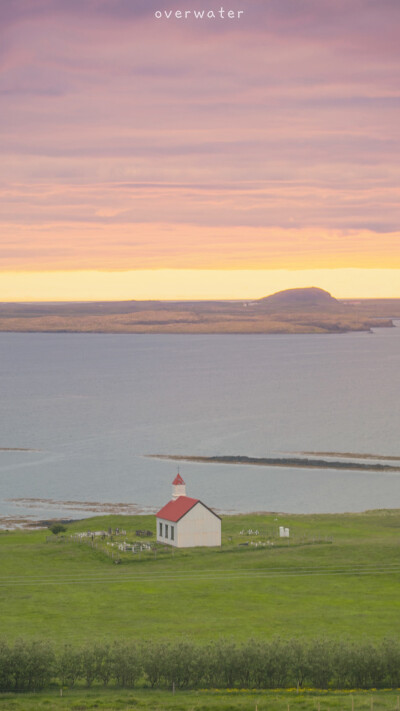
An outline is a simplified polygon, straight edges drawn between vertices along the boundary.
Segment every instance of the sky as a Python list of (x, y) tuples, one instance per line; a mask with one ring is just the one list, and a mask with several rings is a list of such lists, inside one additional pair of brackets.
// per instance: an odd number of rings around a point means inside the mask
[[(0, 17), (0, 300), (63, 300), (131, 298), (256, 298), (287, 287), (319, 286), (339, 297), (400, 297), (400, 135), (400, 3), (396, 0), (136, 0), (1, 0)], [(195, 20), (194, 9), (217, 15)]]

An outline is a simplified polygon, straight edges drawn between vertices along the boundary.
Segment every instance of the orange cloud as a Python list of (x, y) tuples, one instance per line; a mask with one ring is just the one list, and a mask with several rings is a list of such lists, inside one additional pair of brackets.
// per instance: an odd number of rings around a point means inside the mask
[(4, 271), (14, 270), (35, 271), (41, 270), (108, 269), (126, 270), (133, 269), (303, 269), (356, 267), (369, 268), (400, 268), (400, 232), (377, 234), (372, 232), (351, 230), (343, 231), (318, 228), (289, 229), (246, 226), (203, 226), (187, 224), (109, 224), (105, 221), (94, 225), (81, 223), (63, 225), (55, 224), (27, 227), (6, 226), (3, 230), (0, 268)]

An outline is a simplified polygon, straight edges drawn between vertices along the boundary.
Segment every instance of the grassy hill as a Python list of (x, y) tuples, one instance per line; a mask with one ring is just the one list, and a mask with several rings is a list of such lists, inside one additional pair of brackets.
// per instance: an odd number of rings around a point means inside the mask
[[(400, 603), (398, 592), (400, 577), (400, 510), (340, 515), (267, 515), (227, 516), (223, 518), (223, 544), (221, 549), (199, 549), (175, 550), (165, 547), (135, 553), (118, 551), (118, 541), (148, 541), (135, 536), (136, 528), (155, 530), (155, 517), (105, 516), (71, 524), (65, 537), (55, 536), (48, 531), (15, 531), (0, 533), (0, 602), (2, 635), (10, 641), (20, 636), (75, 642), (131, 637), (138, 639), (177, 639), (189, 637), (199, 641), (211, 640), (221, 636), (238, 640), (276, 635), (287, 637), (345, 636), (354, 639), (379, 639), (399, 631)], [(87, 538), (80, 542), (70, 536), (81, 531), (114, 529), (118, 526), (127, 533), (104, 541)], [(277, 538), (279, 525), (289, 526), (291, 533), (289, 541)]]

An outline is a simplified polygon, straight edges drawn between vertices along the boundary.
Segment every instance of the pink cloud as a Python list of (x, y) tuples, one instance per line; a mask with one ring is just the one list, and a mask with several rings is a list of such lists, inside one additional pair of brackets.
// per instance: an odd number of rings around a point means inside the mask
[[(146, 249), (141, 245), (140, 260), (175, 265), (201, 259), (212, 265), (229, 247), (234, 264), (277, 257), (277, 240), (267, 237), (274, 228), (287, 252), (293, 249), (297, 259), (315, 260), (319, 252), (326, 256), (326, 241), (315, 239), (293, 248), (292, 229), (299, 237), (318, 228), (352, 263), (370, 254), (372, 234), (377, 254), (398, 255), (396, 237), (399, 221), (398, 179), (399, 151), (399, 50), (394, 38), (400, 22), (400, 3), (387, 0), (283, 0), (279, 3), (256, 0), (247, 3), (242, 25), (159, 22), (153, 17), (154, 8), (184, 7), (183, 0), (112, 1), (17, 0), (0, 5), (0, 21), (4, 40), (0, 57), (0, 97), (3, 106), (0, 122), (3, 137), (0, 223), (8, 251), (4, 264), (42, 264), (79, 263), (80, 256), (94, 265), (111, 256), (118, 266), (137, 260), (137, 229), (141, 228)], [(345, 236), (350, 229), (362, 236), (345, 244)], [(167, 245), (159, 225), (169, 226)], [(211, 0), (200, 0), (199, 5), (207, 8)], [(19, 236), (13, 249), (13, 234)], [(97, 243), (94, 234), (103, 235)]]

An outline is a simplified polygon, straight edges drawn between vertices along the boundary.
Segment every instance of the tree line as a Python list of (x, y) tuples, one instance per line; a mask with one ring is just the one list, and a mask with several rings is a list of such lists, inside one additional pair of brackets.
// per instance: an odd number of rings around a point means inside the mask
[(76, 684), (86, 684), (89, 688), (93, 683), (129, 688), (139, 685), (155, 688), (257, 688), (261, 689), (310, 687), (322, 689), (343, 689), (398, 688), (400, 684), (400, 642), (396, 639), (385, 639), (380, 642), (335, 640), (323, 638), (308, 640), (274, 638), (269, 640), (251, 640), (241, 643), (222, 639), (202, 645), (187, 640), (177, 641), (119, 641), (88, 644), (80, 647), (69, 644), (58, 646), (44, 640), (31, 641), (19, 639), (12, 644), (0, 640), (0, 691), (32, 691), (41, 690), (55, 684), (72, 687)]

